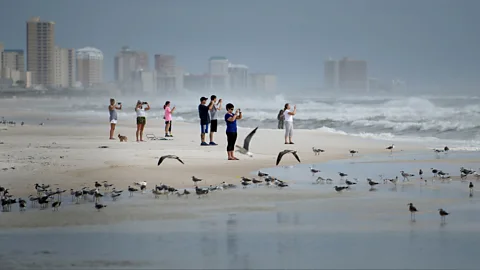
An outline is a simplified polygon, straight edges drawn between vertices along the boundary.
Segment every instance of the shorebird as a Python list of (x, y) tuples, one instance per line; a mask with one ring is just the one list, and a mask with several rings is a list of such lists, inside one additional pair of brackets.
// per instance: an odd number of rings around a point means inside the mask
[(197, 198), (201, 198), (202, 195), (205, 196), (208, 194), (209, 190), (207, 189), (202, 189), (197, 186), (195, 188), (196, 193), (199, 197)]
[(146, 192), (145, 191), (147, 186), (147, 181), (142, 181), (138, 182), (134, 182), (134, 185), (139, 186), (140, 186), (140, 191), (141, 189), (142, 194)]
[(280, 162), (282, 158), (285, 154), (291, 153), (296, 159), (299, 163), (301, 162), (299, 156), (297, 155), (297, 151), (291, 150), (284, 150), (280, 152), (279, 153), (277, 157), (276, 163), (277, 167)]
[(95, 181), (95, 185), (94, 183), (95, 188), (99, 188), (103, 186), (97, 181)]
[(333, 179), (329, 178), (327, 178), (326, 181), (327, 184), (332, 184), (333, 183)]
[(237, 153), (238, 152), (242, 154), (250, 156), (248, 157), (253, 157), (253, 155), (249, 150), (249, 145), (253, 136), (256, 132), (258, 128), (257, 126), (256, 128), (249, 133), (244, 140), (243, 148), (242, 146), (236, 145), (237, 149)]
[(241, 183), (243, 187), (244, 188), (245, 188), (249, 185), (252, 184), (248, 181), (241, 181)]
[(341, 172), (340, 172), (338, 173), (341, 178), (344, 179), (342, 178), (349, 175)]
[(437, 154), (442, 153), (445, 151), (442, 149), (433, 149), (433, 151)]
[(278, 179), (274, 182), (277, 187), (281, 188), (288, 187), (288, 184), (281, 180), (278, 180)]
[(136, 192), (139, 190), (130, 186), (128, 186), (128, 190), (130, 194), (130, 197), (132, 197), (134, 192)]
[(474, 185), (472, 181), (471, 183), (470, 181), (469, 186), (470, 195), (473, 195), (474, 187)]
[(340, 192), (346, 189), (348, 189), (348, 186), (334, 186), (335, 191)]
[(260, 171), (259, 170), (257, 175), (260, 177), (266, 177), (270, 175), (268, 173), (264, 173)]
[(388, 180), (396, 186), (398, 181), (398, 177), (397, 175), (395, 179), (390, 179)]
[(444, 223), (445, 223), (446, 219), (446, 216), (450, 214), (443, 209), (441, 207), (439, 210), (438, 208), (439, 214), (441, 217), (441, 222)]
[(315, 155), (319, 155), (321, 153), (325, 151), (325, 150), (318, 148), (312, 147), (312, 149)]
[(252, 180), (252, 179), (245, 177), (240, 177), (241, 179), (241, 181), (247, 182), (251, 182)]
[(349, 152), (353, 158), (354, 154), (360, 153), (358, 151), (354, 150), (349, 150)]
[(315, 184), (323, 183), (322, 184), (325, 182), (325, 179), (321, 177), (318, 177), (315, 181), (314, 185)]
[(26, 201), (20, 198), (19, 197), (18, 202), (20, 211), (25, 211), (26, 207), (26, 203), (27, 205)]
[(466, 179), (468, 175), (469, 174), (466, 174), (462, 172), (460, 175), (460, 178), (463, 183), (464, 179), (465, 181)]
[(154, 194), (155, 199), (158, 199), (160, 195), (164, 195), (165, 194), (167, 197), (168, 199), (168, 192), (163, 193), (163, 192), (160, 191), (156, 189), (152, 189), (152, 194)]
[(423, 179), (423, 173), (422, 169), (419, 169), (419, 173), (420, 179)]
[(108, 182), (107, 181), (103, 181), (103, 185), (106, 192), (107, 191), (110, 189), (111, 186), (112, 188), (113, 184), (108, 184)]
[(414, 221), (415, 221), (415, 213), (418, 212), (417, 208), (415, 206), (414, 207), (412, 203), (408, 203), (410, 204), (406, 204), (409, 206), (409, 210), (411, 214), (411, 220)]
[(315, 169), (312, 167), (310, 167), (310, 171), (312, 172), (312, 175), (316, 175), (314, 174), (317, 173), (322, 172), (320, 170), (316, 169)]
[(252, 179), (252, 183), (256, 185), (257, 187), (258, 185), (259, 184), (263, 182), (262, 180), (258, 180), (254, 178)]
[[(237, 186), (233, 184), (229, 184), (225, 182), (222, 182), (221, 184), (224, 189), (234, 188), (238, 187)], [(267, 181), (267, 180), (268, 179), (264, 180)]]
[(448, 146), (445, 146), (444, 149), (445, 153), (446, 153), (450, 150)]
[(165, 156), (161, 156), (158, 161), (157, 166), (158, 166), (166, 159), (175, 159), (179, 161), (180, 163), (184, 164), (184, 163), (178, 156), (174, 155), (163, 155)]
[(95, 210), (96, 208), (98, 212), (99, 211), (104, 208), (108, 206), (106, 205), (95, 203)]
[[(348, 179), (344, 181), (346, 182), (345, 183), (349, 186), (357, 184), (357, 182), (355, 182), (349, 181)], [(358, 179), (354, 178), (355, 181)]]
[(373, 189), (374, 186), (379, 184), (379, 183), (374, 181), (371, 179), (367, 178), (368, 183)]
[(403, 171), (400, 171), (403, 178), (403, 181), (406, 181), (404, 180), (410, 181), (409, 178), (409, 177), (413, 177), (415, 175), (407, 173), (402, 170)]
[(394, 144), (391, 145), (386, 148), (386, 150), (390, 150), (391, 154), (393, 153), (393, 149), (395, 148)]
[(434, 168), (431, 168), (431, 171), (433, 175), (433, 177), (437, 177), (438, 175), (438, 170)]
[(194, 176), (192, 176), (192, 181), (193, 181), (195, 186), (197, 186), (197, 182), (199, 182), (203, 180)]
[(58, 211), (59, 206), (60, 208), (61, 202), (62, 201), (56, 201), (52, 203), (52, 211)]
[(116, 201), (117, 197), (121, 196), (121, 194), (119, 193), (111, 193), (112, 200), (115, 201)]

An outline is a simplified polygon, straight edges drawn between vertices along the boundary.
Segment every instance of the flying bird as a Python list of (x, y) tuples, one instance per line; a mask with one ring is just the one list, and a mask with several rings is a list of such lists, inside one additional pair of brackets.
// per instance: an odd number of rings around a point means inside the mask
[(158, 166), (166, 159), (175, 159), (179, 161), (180, 163), (184, 164), (184, 163), (178, 156), (174, 155), (163, 155), (165, 156), (161, 156), (158, 161), (157, 166)]
[(279, 152), (276, 162), (277, 167), (280, 162), (282, 158), (285, 154), (291, 153), (296, 159), (299, 163), (301, 162), (299, 156), (297, 155), (297, 151), (291, 150), (284, 150), (280, 152)]
[(242, 147), (238, 145), (235, 146), (239, 149), (237, 151), (241, 153), (242, 154), (249, 155), (247, 156), (253, 157), (253, 155), (249, 150), (249, 145), (253, 136), (256, 132), (258, 128), (257, 126), (256, 128), (249, 133), (244, 140), (244, 142), (243, 147)]

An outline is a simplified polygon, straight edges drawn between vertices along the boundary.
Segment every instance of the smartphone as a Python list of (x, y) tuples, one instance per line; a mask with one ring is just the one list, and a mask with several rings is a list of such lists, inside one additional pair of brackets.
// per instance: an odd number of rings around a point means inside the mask
[(142, 106), (143, 105), (149, 104), (146, 102), (142, 102)]
[(119, 102), (116, 104), (120, 105), (123, 103)]

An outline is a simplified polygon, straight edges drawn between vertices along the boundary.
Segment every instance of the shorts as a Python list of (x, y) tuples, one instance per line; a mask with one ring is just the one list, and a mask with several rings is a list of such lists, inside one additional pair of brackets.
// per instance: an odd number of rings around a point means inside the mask
[(216, 120), (211, 120), (210, 126), (211, 125), (210, 130), (211, 134), (213, 132), (217, 132), (217, 127), (218, 121)]
[(109, 121), (111, 122), (109, 123), (113, 124), (117, 124), (117, 119), (113, 119)]
[(285, 137), (292, 137), (293, 133), (293, 121), (286, 121), (284, 122), (285, 132)]
[(146, 123), (146, 117), (137, 117), (136, 121), (137, 123), (137, 125), (145, 125)]
[(209, 132), (208, 130), (209, 126), (208, 122), (207, 124), (201, 124), (201, 134), (204, 134)]

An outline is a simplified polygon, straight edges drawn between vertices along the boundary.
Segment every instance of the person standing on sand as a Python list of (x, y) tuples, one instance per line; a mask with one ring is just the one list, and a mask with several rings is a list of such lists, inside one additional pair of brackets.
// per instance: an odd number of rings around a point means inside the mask
[(277, 116), (278, 124), (278, 129), (283, 129), (284, 127), (284, 119), (285, 119), (284, 115), (284, 111), (285, 110), (281, 109), (278, 114)]
[(114, 135), (116, 125), (118, 120), (118, 116), (116, 110), (120, 110), (122, 109), (122, 105), (120, 101), (118, 104), (115, 104), (115, 99), (111, 98), (110, 101), (110, 105), (108, 106), (110, 118), (109, 117), (110, 123), (110, 140), (115, 140)]
[(175, 110), (176, 109), (175, 105), (171, 110), (170, 105), (170, 101), (166, 101), (164, 107), (163, 105), (164, 111), (165, 129), (165, 137), (173, 137), (172, 133), (171, 135), (172, 121), (172, 114)]
[(235, 113), (233, 113), (234, 111), (234, 105), (230, 103), (229, 102), (226, 106), (226, 108), (227, 112), (224, 117), (226, 124), (227, 147), (227, 150), (228, 160), (240, 160), (234, 156), (234, 149), (237, 137), (237, 125), (236, 121), (242, 119), (242, 113), (240, 109), (237, 109)]
[(210, 145), (217, 145), (214, 141), (213, 139), (214, 135), (217, 131), (218, 122), (217, 119), (217, 111), (221, 110), (222, 100), (223, 99), (219, 99), (217, 103), (217, 99), (216, 95), (211, 95), (211, 100), (209, 105), (210, 121), (210, 135), (209, 133), (210, 139)]
[[(138, 100), (135, 108), (136, 116), (137, 129), (136, 132), (136, 141), (139, 142), (143, 142), (143, 134), (144, 128), (146, 124), (146, 111), (150, 110), (150, 107), (148, 103)], [(143, 106), (146, 105), (144, 109)]]
[(208, 132), (208, 128), (210, 123), (210, 115), (209, 110), (213, 107), (213, 103), (210, 103), (208, 107), (206, 104), (207, 99), (208, 100), (205, 96), (200, 98), (200, 103), (198, 107), (199, 116), (200, 120), (201, 132), (201, 146), (205, 146), (210, 145), (205, 142), (205, 136)]
[(290, 103), (286, 103), (284, 109), (284, 114), (285, 140), (285, 144), (295, 144), (292, 142), (293, 128), (293, 117), (296, 113), (296, 104), (294, 107), (293, 111), (291, 111)]

